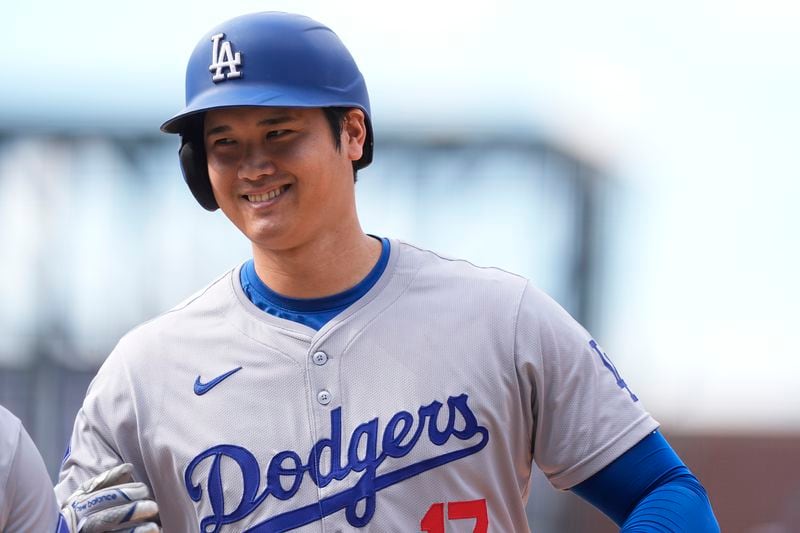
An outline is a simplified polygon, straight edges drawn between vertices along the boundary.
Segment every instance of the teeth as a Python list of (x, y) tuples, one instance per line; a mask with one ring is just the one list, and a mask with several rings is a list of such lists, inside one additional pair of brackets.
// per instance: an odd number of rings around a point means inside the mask
[(273, 199), (280, 195), (281, 193), (285, 191), (286, 187), (280, 187), (280, 188), (269, 191), (267, 193), (256, 195), (248, 195), (247, 197), (250, 202), (261, 202)]

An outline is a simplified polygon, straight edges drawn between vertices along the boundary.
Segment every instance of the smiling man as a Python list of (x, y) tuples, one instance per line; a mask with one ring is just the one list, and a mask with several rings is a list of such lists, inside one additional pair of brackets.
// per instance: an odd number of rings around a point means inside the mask
[[(719, 531), (705, 491), (657, 431), (658, 426), (596, 341), (561, 308), (523, 277), (446, 258), (398, 240), (367, 235), (361, 228), (355, 206), (356, 172), (372, 162), (373, 138), (370, 106), (364, 79), (346, 48), (328, 27), (300, 15), (269, 12), (243, 16), (221, 24), (202, 38), (188, 62), (185, 109), (162, 125), (164, 131), (181, 135), (180, 162), (189, 189), (206, 210), (221, 210), (252, 244), (253, 257), (172, 310), (134, 329), (121, 340), (93, 380), (78, 418), (56, 492), (74, 518), (70, 531), (104, 531), (124, 525), (172, 532), (469, 531), (527, 532), (525, 509), (533, 461), (558, 489), (571, 489), (600, 508), (627, 531)], [(103, 512), (124, 509), (115, 525), (83, 527), (79, 514), (95, 503), (70, 507), (77, 493), (81, 502), (103, 502)], [(133, 493), (129, 476), (153, 490)]]

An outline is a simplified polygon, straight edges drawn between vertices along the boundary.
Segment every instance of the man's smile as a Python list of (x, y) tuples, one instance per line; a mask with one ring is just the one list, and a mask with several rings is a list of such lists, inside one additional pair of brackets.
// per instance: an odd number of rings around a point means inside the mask
[(289, 189), (291, 185), (287, 184), (274, 189), (268, 191), (264, 193), (243, 195), (249, 202), (253, 203), (257, 203), (266, 202), (274, 199)]

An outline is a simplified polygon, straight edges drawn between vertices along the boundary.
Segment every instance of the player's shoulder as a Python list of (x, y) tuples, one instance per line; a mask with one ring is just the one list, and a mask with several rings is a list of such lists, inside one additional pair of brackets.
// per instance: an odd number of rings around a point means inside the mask
[(120, 340), (112, 353), (112, 357), (118, 354), (125, 354), (132, 351), (138, 355), (144, 353), (160, 353), (162, 350), (152, 350), (156, 345), (162, 346), (171, 342), (176, 342), (199, 331), (203, 331), (225, 319), (225, 312), (236, 302), (232, 285), (237, 268), (232, 268), (221, 275), (193, 294), (170, 309), (132, 328)]
[(413, 265), (413, 285), (422, 289), (427, 298), (444, 298), (453, 297), (464, 303), (474, 304), (483, 307), (497, 305), (511, 312), (516, 308), (529, 282), (525, 277), (494, 266), (482, 266), (466, 259), (451, 257), (441, 253), (402, 241), (397, 241), (400, 255), (408, 258), (407, 263)]
[(19, 425), (20, 423), (19, 419), (10, 411), (6, 408), (0, 404), (0, 427), (7, 427), (10, 425)]
[(412, 256), (415, 266), (421, 274), (432, 276), (445, 276), (453, 281), (469, 283), (484, 282), (512, 287), (517, 290), (524, 286), (529, 281), (524, 277), (495, 266), (489, 266), (479, 265), (467, 259), (454, 257), (397, 239), (396, 244), (400, 247), (400, 253)]
[(516, 309), (517, 313), (525, 311), (529, 318), (533, 316), (539, 319), (569, 321), (573, 320), (569, 313), (545, 291), (534, 282), (526, 277), (495, 266), (482, 266), (465, 259), (451, 257), (398, 239), (396, 242), (401, 254), (411, 255), (415, 270), (415, 282), (440, 289), (448, 287), (464, 296), (479, 294), (482, 307), (494, 301)]
[(1, 405), (0, 406), (0, 436), (2, 436), (2, 441), (5, 445), (5, 437), (13, 435), (19, 432), (19, 429), (21, 425), (21, 421), (10, 411)]

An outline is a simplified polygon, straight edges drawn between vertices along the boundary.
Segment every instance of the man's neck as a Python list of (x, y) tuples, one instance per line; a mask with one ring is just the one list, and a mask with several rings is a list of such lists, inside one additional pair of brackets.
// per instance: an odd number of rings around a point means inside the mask
[(370, 271), (378, 261), (381, 251), (381, 243), (376, 239), (365, 234), (359, 230), (358, 234), (346, 239), (335, 236), (325, 239), (319, 239), (296, 248), (278, 251), (262, 249), (254, 245), (253, 250), (255, 269), (258, 276), (270, 289), (284, 296), (296, 298), (317, 298), (337, 294), (358, 284)]

